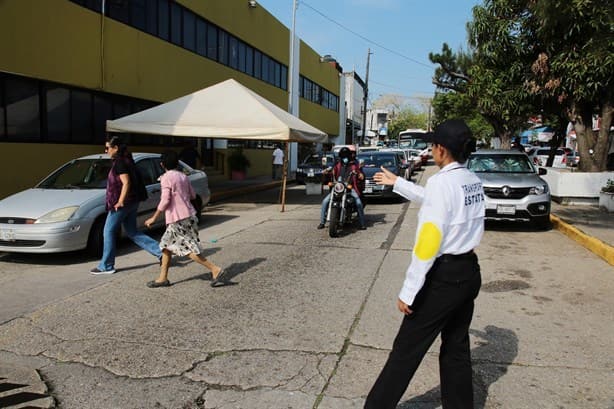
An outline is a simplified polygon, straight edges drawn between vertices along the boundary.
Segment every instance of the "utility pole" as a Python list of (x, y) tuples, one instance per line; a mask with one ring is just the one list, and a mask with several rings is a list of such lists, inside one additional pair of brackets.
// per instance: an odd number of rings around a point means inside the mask
[[(370, 55), (372, 54), (369, 47), (367, 57), (365, 83), (363, 101), (363, 112), (362, 135), (362, 142), (364, 142), (367, 136), (366, 131), (366, 120), (367, 112), (368, 90), (369, 65), (370, 59)], [(355, 144), (355, 141), (352, 142)]]

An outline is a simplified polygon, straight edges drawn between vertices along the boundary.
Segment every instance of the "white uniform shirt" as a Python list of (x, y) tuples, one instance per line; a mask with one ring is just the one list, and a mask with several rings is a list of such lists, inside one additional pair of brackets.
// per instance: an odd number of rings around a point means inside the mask
[(284, 155), (283, 151), (279, 148), (276, 148), (273, 152), (272, 157), (273, 155), (273, 164), (276, 165), (283, 165), (283, 161)]
[(406, 273), (406, 277), (398, 299), (411, 306), (425, 281), (426, 275), (437, 257), (443, 254), (462, 254), (474, 249), (480, 243), (484, 230), (484, 217), (485, 213), (483, 187), (477, 176), (463, 165), (453, 162), (443, 168), (428, 180), (425, 189), (399, 177), (394, 184), (393, 190), (408, 199), (422, 203), (418, 216), (418, 223), (412, 259)]

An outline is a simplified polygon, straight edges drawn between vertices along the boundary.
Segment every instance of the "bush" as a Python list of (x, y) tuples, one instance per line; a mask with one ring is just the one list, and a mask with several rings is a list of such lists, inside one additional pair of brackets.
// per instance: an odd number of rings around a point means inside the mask
[(601, 191), (605, 193), (614, 193), (614, 180), (609, 178), (605, 186), (602, 187)]

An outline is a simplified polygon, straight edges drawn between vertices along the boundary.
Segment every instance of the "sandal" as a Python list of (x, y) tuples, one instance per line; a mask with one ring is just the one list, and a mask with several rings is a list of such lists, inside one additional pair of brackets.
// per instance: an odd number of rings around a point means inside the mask
[(151, 288), (166, 287), (171, 286), (171, 284), (169, 280), (166, 280), (162, 282), (157, 282), (154, 280), (147, 282), (147, 287)]
[(212, 280), (210, 284), (212, 287), (216, 287), (218, 284), (226, 282), (224, 277), (226, 272), (226, 270), (222, 269), (218, 274), (216, 278)]

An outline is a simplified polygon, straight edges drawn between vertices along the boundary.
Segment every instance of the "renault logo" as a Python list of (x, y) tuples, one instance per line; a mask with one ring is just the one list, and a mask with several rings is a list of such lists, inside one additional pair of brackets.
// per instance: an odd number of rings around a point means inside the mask
[(503, 186), (502, 189), (503, 196), (507, 197), (509, 196), (511, 192), (511, 188), (508, 186)]

